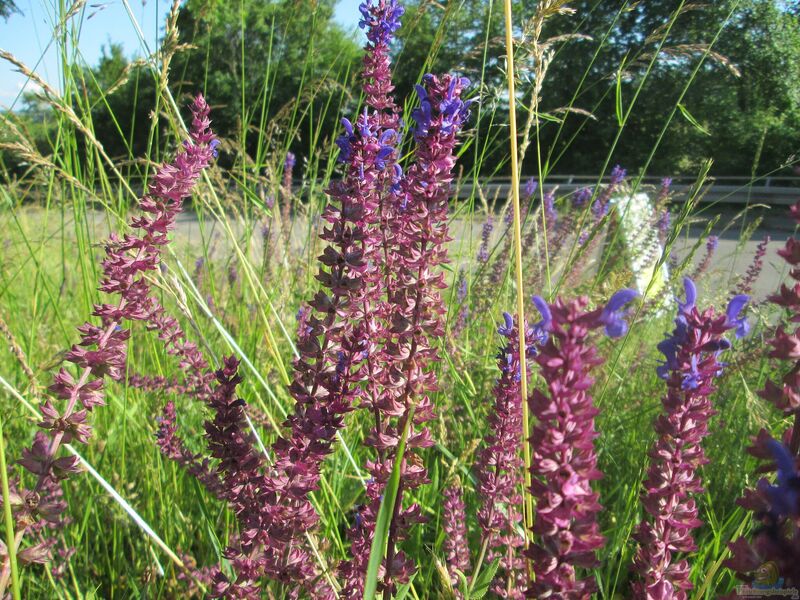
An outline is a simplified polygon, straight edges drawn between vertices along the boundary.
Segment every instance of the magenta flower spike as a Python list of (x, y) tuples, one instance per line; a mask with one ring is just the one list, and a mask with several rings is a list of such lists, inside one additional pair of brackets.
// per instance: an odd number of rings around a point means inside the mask
[(421, 106), (412, 113), (417, 146), (413, 163), (406, 173), (390, 225), (397, 254), (387, 286), (388, 300), (384, 319), (389, 325), (385, 333), (386, 344), (381, 351), (380, 394), (377, 401), (366, 404), (374, 411), (375, 425), (366, 442), (377, 452), (376, 460), (366, 465), (373, 477), (367, 487), (368, 504), (351, 530), (352, 559), (341, 567), (346, 582), (342, 595), (357, 599), (363, 592), (363, 580), (382, 493), (392, 469), (396, 451), (406, 420), (413, 417), (401, 474), (400, 495), (391, 528), (382, 575), (382, 588), (390, 590), (407, 581), (417, 568), (398, 547), (412, 525), (423, 521), (420, 508), (416, 503), (403, 508), (402, 494), (427, 483), (427, 473), (417, 452), (434, 444), (424, 423), (434, 417), (430, 394), (438, 388), (432, 365), (439, 361), (435, 341), (443, 336), (446, 310), (440, 291), (445, 288), (444, 275), (437, 267), (447, 260), (445, 244), (448, 240), (447, 213), (458, 132), (468, 116), (469, 101), (462, 101), (461, 94), (468, 81), (462, 77), (425, 75), (424, 86), (417, 86)]
[[(784, 375), (778, 380), (768, 379), (763, 390), (758, 394), (794, 423), (776, 440), (765, 430), (761, 430), (747, 451), (763, 462), (758, 471), (763, 473), (778, 472), (775, 485), (766, 478), (760, 479), (756, 488), (747, 490), (737, 504), (752, 512), (757, 525), (750, 541), (744, 536), (729, 545), (733, 555), (725, 564), (736, 572), (739, 578), (747, 582), (753, 581), (756, 569), (768, 563), (775, 567), (775, 576), (783, 580), (785, 588), (800, 586), (800, 510), (796, 491), (799, 487), (797, 473), (800, 466), (800, 351), (800, 333), (793, 324), (800, 321), (800, 241), (791, 236), (777, 253), (790, 265), (791, 285), (783, 284), (777, 293), (769, 297), (770, 302), (784, 309), (784, 315), (768, 343), (772, 347), (768, 357), (785, 362)], [(791, 217), (800, 224), (800, 201), (791, 207)]]
[[(121, 325), (126, 321), (146, 321), (149, 327), (157, 323), (166, 326), (159, 336), (169, 341), (172, 352), (180, 355), (189, 346), (173, 322), (166, 320), (155, 296), (150, 293), (150, 287), (145, 275), (159, 269), (162, 248), (169, 242), (168, 234), (173, 228), (184, 199), (189, 196), (203, 169), (208, 166), (216, 154), (217, 141), (210, 129), (209, 108), (202, 96), (198, 96), (192, 106), (192, 121), (189, 137), (172, 163), (162, 165), (157, 171), (139, 205), (145, 215), (133, 218), (130, 224), (139, 234), (111, 235), (106, 243), (99, 290), (118, 299), (117, 304), (95, 304), (93, 315), (99, 318), (101, 324), (86, 323), (78, 328), (81, 338), (64, 357), (77, 368), (77, 377), (66, 366), (59, 369), (49, 390), (54, 396), (44, 401), (42, 408), (43, 419), (39, 424), (48, 434), (38, 433), (31, 448), (24, 450), (20, 464), (37, 478), (32, 490), (17, 489), (17, 493), (26, 500), (22, 509), (15, 514), (19, 532), (25, 533), (37, 523), (51, 530), (63, 525), (66, 506), (61, 499), (60, 480), (79, 470), (77, 457), (57, 457), (61, 445), (71, 442), (88, 443), (93, 433), (87, 419), (93, 409), (104, 404), (104, 379), (121, 380), (125, 374), (126, 345), (131, 333)], [(48, 562), (55, 540), (40, 534), (44, 541), (19, 550), (20, 562)], [(8, 580), (8, 570), (5, 564), (0, 581), (0, 590), (4, 590)]]
[(765, 235), (761, 241), (757, 246), (752, 262), (749, 266), (742, 281), (738, 284), (737, 289), (739, 293), (748, 294), (752, 291), (752, 287), (758, 279), (762, 271), (765, 257), (768, 245), (771, 240), (770, 235)]
[[(522, 554), (525, 543), (522, 521), (522, 486), (524, 466), (518, 450), (524, 442), (522, 428), (522, 407), (518, 320), (505, 312), (504, 323), (497, 329), (505, 341), (497, 356), (500, 375), (494, 387), (494, 406), (489, 418), (490, 432), (475, 464), (481, 506), (478, 512), (478, 520), (482, 534), (481, 538), (487, 549), (485, 560), (489, 563), (499, 558), (499, 568), (490, 589), (497, 597), (523, 599), (526, 580), (525, 559)], [(529, 359), (536, 354), (535, 344), (545, 342), (547, 335), (541, 327), (526, 329), (526, 343)], [(529, 372), (531, 360), (527, 362)]]
[[(452, 484), (443, 490), (444, 499), (443, 506), (443, 521), (442, 525), (446, 535), (444, 543), (444, 548), (446, 555), (446, 563), (451, 582), (454, 587), (458, 585), (460, 580), (456, 571), (468, 576), (470, 569), (470, 554), (467, 534), (465, 506), (462, 496), (461, 482), (457, 480)], [(461, 592), (456, 592), (458, 598), (462, 597)]]
[(642, 500), (646, 513), (635, 534), (639, 544), (634, 564), (640, 578), (633, 586), (634, 597), (644, 599), (685, 599), (691, 586), (689, 579), (689, 564), (682, 555), (697, 549), (691, 531), (700, 526), (697, 506), (693, 497), (704, 490), (697, 469), (708, 462), (701, 443), (708, 434), (708, 421), (714, 413), (710, 396), (716, 391), (714, 380), (721, 374), (723, 367), (718, 356), (731, 345), (723, 334), (734, 328), (738, 337), (747, 332), (746, 319), (739, 315), (747, 300), (747, 296), (736, 296), (730, 303), (726, 314), (718, 315), (711, 308), (701, 312), (696, 305), (697, 290), (689, 277), (684, 280), (685, 302), (678, 301), (678, 313), (673, 331), (658, 347), (665, 357), (665, 363), (657, 369), (659, 376), (667, 382), (667, 393), (662, 402), (664, 411), (656, 420), (654, 426), (658, 438), (649, 455), (651, 460), (644, 486)]
[(703, 276), (708, 270), (715, 254), (719, 243), (719, 238), (715, 235), (711, 235), (707, 238), (705, 254), (694, 270), (691, 276), (691, 279), (696, 280)]
[(556, 597), (566, 599), (588, 598), (595, 588), (594, 579), (579, 579), (576, 569), (597, 566), (595, 553), (604, 543), (596, 517), (601, 508), (597, 493), (592, 490), (591, 482), (603, 476), (598, 469), (594, 441), (598, 434), (594, 423), (597, 412), (590, 390), (594, 380), (589, 373), (603, 361), (590, 337), (593, 330), (603, 327), (611, 337), (621, 335), (627, 329), (620, 324), (625, 306), (638, 295), (634, 290), (622, 290), (614, 295), (606, 307), (587, 311), (587, 298), (549, 304), (537, 296), (533, 300), (543, 319), (535, 326), (547, 337), (534, 358), (546, 387), (534, 390), (529, 401), (532, 415), (537, 420), (530, 441), (533, 452), (531, 471), (531, 492), (536, 500), (536, 512), (532, 530), (534, 537), (528, 552), (534, 576), (527, 589), (527, 596), (533, 598)]

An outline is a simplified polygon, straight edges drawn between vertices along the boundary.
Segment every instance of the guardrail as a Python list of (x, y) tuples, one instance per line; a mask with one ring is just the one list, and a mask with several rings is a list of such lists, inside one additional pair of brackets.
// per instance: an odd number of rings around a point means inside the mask
[[(800, 198), (800, 177), (769, 177), (753, 180), (747, 177), (717, 177), (708, 179), (703, 190), (702, 203), (749, 204), (761, 203), (771, 205), (791, 205)], [(584, 187), (592, 187), (600, 183), (608, 183), (609, 178), (605, 177), (600, 180), (595, 176), (577, 175), (555, 175), (547, 178), (544, 187), (547, 192), (557, 188), (557, 195), (566, 195)], [(496, 177), (479, 181), (480, 193), (489, 200), (500, 199), (505, 200), (510, 192), (510, 177)], [(691, 190), (696, 180), (692, 178), (672, 178), (671, 189), (676, 201)], [(478, 192), (470, 181), (462, 181), (458, 191), (458, 199), (468, 199)], [(643, 191), (659, 187), (663, 178), (648, 176), (641, 180), (640, 187)]]

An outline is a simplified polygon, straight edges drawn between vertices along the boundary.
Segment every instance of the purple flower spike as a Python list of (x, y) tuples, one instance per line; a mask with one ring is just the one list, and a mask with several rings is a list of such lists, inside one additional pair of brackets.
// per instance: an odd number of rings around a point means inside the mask
[(608, 336), (613, 338), (620, 337), (626, 333), (628, 326), (624, 318), (623, 307), (639, 296), (638, 292), (632, 289), (624, 289), (615, 293), (601, 313), (600, 318), (601, 322), (605, 324), (605, 331)]
[(584, 187), (575, 191), (573, 197), (572, 203), (574, 208), (580, 208), (584, 207), (591, 198), (592, 194), (592, 189), (588, 187)]
[[(95, 304), (93, 314), (97, 319), (77, 327), (81, 339), (64, 355), (64, 360), (73, 364), (73, 368), (61, 367), (40, 407), (42, 419), (31, 446), (22, 450), (22, 457), (17, 463), (31, 474), (32, 489), (23, 489), (11, 469), (10, 501), (14, 502), (13, 525), (18, 535), (16, 553), (21, 564), (49, 562), (56, 554), (65, 560), (74, 550), (60, 546), (56, 532), (67, 523), (61, 480), (82, 470), (75, 456), (60, 456), (63, 443), (89, 444), (92, 434), (90, 415), (94, 409), (105, 404), (105, 387), (109, 380), (120, 381), (126, 377), (130, 332), (127, 322), (142, 321), (146, 328), (158, 331), (170, 354), (178, 356), (188, 381), (199, 388), (205, 383), (202, 373), (207, 366), (193, 344), (187, 342), (176, 320), (168, 318), (151, 288), (150, 274), (164, 268), (161, 258), (185, 199), (191, 195), (194, 185), (216, 155), (217, 141), (210, 127), (209, 108), (204, 98), (198, 94), (191, 107), (192, 119), (188, 137), (173, 160), (158, 167), (138, 205), (141, 212), (129, 222), (130, 232), (121, 237), (113, 232), (104, 244), (105, 255), (98, 290), (115, 303)], [(3, 544), (0, 561), (0, 596), (4, 596), (10, 570), (7, 551)], [(56, 577), (64, 567), (62, 563), (54, 568)]]
[[(775, 566), (775, 575), (783, 580), (785, 589), (800, 586), (800, 479), (800, 378), (800, 356), (797, 350), (800, 346), (800, 330), (793, 326), (787, 330), (787, 324), (800, 322), (800, 242), (792, 235), (777, 253), (788, 263), (790, 279), (768, 300), (787, 314), (787, 318), (780, 321), (767, 342), (771, 347), (768, 356), (781, 361), (777, 377), (771, 376), (758, 394), (776, 408), (786, 420), (791, 419), (794, 423), (775, 441), (767, 431), (762, 429), (747, 451), (762, 461), (758, 472), (765, 473), (778, 471), (777, 486), (773, 486), (766, 478), (759, 481), (757, 489), (748, 489), (737, 504), (752, 512), (756, 524), (751, 534), (752, 540), (741, 537), (729, 545), (733, 556), (726, 562), (726, 566), (736, 571), (742, 581), (750, 582), (753, 578), (752, 572), (765, 562)], [(758, 275), (769, 238), (765, 238), (759, 246), (755, 263), (745, 280), (748, 289)], [(790, 214), (796, 224), (800, 223), (800, 201), (790, 207)], [(735, 305), (731, 312), (734, 319), (738, 316)]]
[[(539, 367), (544, 386), (534, 390), (529, 402), (536, 423), (530, 441), (533, 452), (531, 471), (531, 493), (538, 503), (533, 526), (534, 541), (530, 546), (528, 554), (535, 579), (530, 583), (526, 593), (529, 598), (588, 598), (596, 588), (594, 577), (579, 578), (578, 568), (591, 568), (597, 565), (595, 553), (605, 543), (596, 519), (601, 507), (598, 494), (592, 490), (592, 482), (603, 476), (598, 469), (594, 441), (597, 436), (594, 419), (598, 411), (589, 392), (593, 383), (591, 371), (604, 362), (590, 338), (591, 330), (604, 326), (600, 310), (586, 311), (588, 299), (580, 298), (567, 303), (559, 300), (547, 307), (540, 297), (533, 300), (548, 323), (549, 336), (534, 358)], [(622, 297), (612, 304), (619, 308)]]
[(481, 238), (481, 242), (478, 253), (478, 261), (485, 264), (489, 259), (489, 246), (491, 235), (494, 225), (491, 215), (489, 215), (485, 223), (483, 224)]
[[(519, 528), (522, 518), (520, 489), (523, 479), (523, 465), (518, 450), (523, 441), (518, 319), (505, 312), (504, 317), (505, 325), (498, 330), (505, 339), (497, 357), (500, 376), (494, 387), (494, 406), (489, 418), (490, 430), (476, 462), (478, 493), (481, 503), (478, 513), (478, 519), (483, 537), (487, 540), (487, 562), (500, 558), (499, 568), (490, 590), (500, 598), (522, 599), (525, 582), (525, 563), (522, 552), (525, 540)], [(536, 344), (532, 329), (527, 329), (525, 345), (536, 353)], [(511, 595), (506, 594), (511, 583)], [(530, 373), (531, 361), (526, 365)]]
[(393, 38), (393, 34), (400, 26), (400, 19), (404, 13), (404, 8), (395, 0), (380, 0), (376, 3), (372, 0), (368, 0), (359, 4), (359, 10), (362, 16), (359, 22), (359, 28), (367, 30), (367, 39), (374, 44), (388, 44)]
[(444, 513), (444, 520), (443, 525), (446, 535), (444, 546), (447, 557), (447, 565), (452, 584), (457, 585), (459, 581), (457, 571), (467, 575), (470, 568), (470, 556), (467, 535), (465, 505), (463, 501), (460, 481), (457, 480), (443, 491), (444, 501), (443, 507)]
[[(711, 308), (701, 313), (696, 305), (697, 295), (694, 284), (688, 276), (684, 281), (686, 302), (679, 302), (674, 331), (658, 345), (666, 360), (657, 370), (660, 377), (666, 380), (667, 394), (662, 400), (663, 412), (653, 423), (658, 439), (649, 454), (651, 462), (647, 472), (642, 500), (647, 515), (639, 524), (634, 536), (640, 544), (633, 563), (641, 578), (633, 586), (634, 599), (686, 598), (686, 590), (691, 588), (688, 562), (680, 555), (697, 549), (691, 532), (701, 525), (694, 496), (703, 491), (698, 469), (708, 462), (701, 444), (708, 434), (708, 421), (714, 413), (710, 398), (715, 391), (714, 381), (723, 371), (718, 355), (731, 345), (723, 335), (735, 326), (726, 315), (718, 315)], [(732, 315), (736, 318), (741, 307), (741, 303)]]
[[(447, 286), (440, 265), (447, 260), (448, 212), (458, 131), (466, 114), (466, 102), (461, 101), (464, 79), (446, 76), (425, 76), (425, 88), (419, 87), (420, 106), (414, 113), (416, 146), (414, 160), (399, 183), (398, 191), (383, 206), (381, 225), (385, 227), (385, 236), (375, 229), (379, 241), (383, 236), (393, 244), (387, 255), (392, 264), (385, 264), (382, 253), (364, 263), (369, 277), (385, 282), (387, 291), (365, 308), (357, 304), (357, 323), (366, 321), (379, 328), (382, 346), (379, 350), (381, 364), (374, 378), (366, 367), (357, 372), (365, 381), (365, 390), (360, 393), (360, 405), (372, 411), (375, 424), (366, 441), (378, 455), (366, 465), (374, 481), (367, 486), (368, 505), (363, 512), (361, 526), (350, 530), (352, 558), (341, 565), (339, 571), (343, 581), (342, 598), (360, 598), (381, 497), (392, 469), (404, 422), (411, 410), (415, 411), (393, 520), (381, 580), (382, 589), (393, 591), (415, 573), (416, 565), (403, 551), (401, 542), (408, 537), (411, 528), (425, 519), (418, 504), (403, 502), (403, 498), (428, 481), (421, 451), (434, 443), (425, 423), (435, 416), (431, 393), (438, 388), (434, 366), (439, 360), (437, 340), (445, 334), (443, 316), (446, 312), (440, 291)], [(394, 170), (385, 169), (379, 176), (390, 177)]]
[(525, 194), (525, 199), (530, 200), (534, 195), (538, 187), (538, 181), (534, 178), (530, 178), (526, 183), (524, 192)]

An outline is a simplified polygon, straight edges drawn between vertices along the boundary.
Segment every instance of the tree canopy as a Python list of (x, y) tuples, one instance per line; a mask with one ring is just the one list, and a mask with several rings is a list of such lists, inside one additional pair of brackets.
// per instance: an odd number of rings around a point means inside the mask
[[(522, 170), (535, 173), (539, 159), (550, 173), (596, 173), (614, 163), (663, 175), (694, 173), (706, 158), (714, 159), (713, 173), (733, 175), (791, 171), (800, 136), (800, 8), (783, 0), (726, 0), (701, 4), (672, 0), (625, 1), (577, 0), (567, 3), (575, 11), (548, 19), (538, 39), (548, 61), (539, 96), (539, 156), (529, 150)], [(232, 4), (223, 0), (189, 0), (181, 5), (168, 84), (177, 98), (202, 90), (213, 107), (215, 126), (228, 145), (227, 159), (261, 168), (276, 147), (304, 156), (326, 154), (339, 130), (339, 119), (357, 110), (359, 98), (360, 41), (345, 33), (333, 18), (335, 0), (243, 0)], [(482, 101), (473, 123), (474, 143), (461, 159), (466, 168), (479, 160), (484, 174), (507, 171), (504, 25), (501, 2), (454, 0), (442, 3), (408, 0), (394, 59), (394, 74), (398, 98), (414, 102), (413, 86), (425, 72), (458, 71), (470, 77)], [(91, 109), (95, 133), (112, 156), (132, 156), (144, 152), (158, 133), (157, 77), (138, 63), (130, 63), (121, 46), (111, 44), (95, 66), (80, 73), (81, 97)], [(520, 102), (518, 122), (525, 123), (542, 61), (534, 45), (536, 0), (515, 1)], [(0, 15), (6, 15), (13, 3), (0, 0)]]

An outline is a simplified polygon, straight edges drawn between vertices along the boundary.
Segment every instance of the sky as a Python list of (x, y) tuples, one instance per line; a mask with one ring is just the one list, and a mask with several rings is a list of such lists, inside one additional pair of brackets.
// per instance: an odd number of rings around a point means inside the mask
[[(58, 88), (59, 74), (59, 59), (53, 37), (57, 0), (15, 0), (23, 14), (14, 14), (6, 21), (0, 20), (0, 48), (9, 52), (35, 71), (53, 87)], [(147, 54), (140, 41), (135, 26), (128, 14), (123, 0), (88, 0), (81, 14), (72, 19), (79, 36), (77, 59), (94, 66), (101, 55), (102, 48), (112, 42), (122, 43), (126, 55), (130, 58)], [(157, 46), (171, 2), (167, 0), (127, 0), (130, 10), (151, 50)], [(22, 90), (30, 88), (30, 83), (8, 63), (0, 60), (0, 108), (20, 108)], [(335, 18), (348, 31), (355, 29), (360, 15), (357, 8), (360, 0), (338, 0)]]

